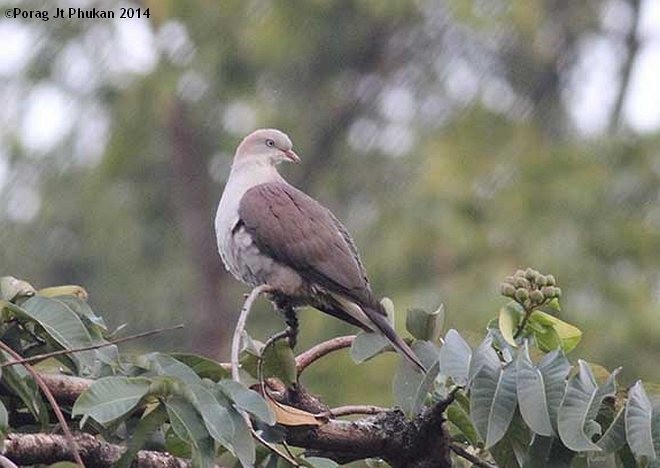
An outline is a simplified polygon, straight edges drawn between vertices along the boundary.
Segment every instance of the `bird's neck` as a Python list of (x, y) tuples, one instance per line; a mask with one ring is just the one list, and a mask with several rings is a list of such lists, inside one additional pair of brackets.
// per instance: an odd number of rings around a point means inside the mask
[(251, 186), (258, 185), (263, 183), (279, 181), (283, 180), (276, 167), (271, 164), (260, 164), (249, 161), (235, 161), (232, 166), (229, 179), (241, 180), (243, 184), (246, 184)]

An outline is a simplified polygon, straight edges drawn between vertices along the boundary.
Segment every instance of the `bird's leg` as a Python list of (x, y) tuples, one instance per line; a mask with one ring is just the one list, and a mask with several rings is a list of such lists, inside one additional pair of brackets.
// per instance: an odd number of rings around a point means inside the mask
[(287, 326), (287, 334), (290, 348), (294, 349), (297, 343), (297, 337), (299, 329), (299, 323), (295, 309), (292, 306), (288, 305), (283, 308), (284, 319)]

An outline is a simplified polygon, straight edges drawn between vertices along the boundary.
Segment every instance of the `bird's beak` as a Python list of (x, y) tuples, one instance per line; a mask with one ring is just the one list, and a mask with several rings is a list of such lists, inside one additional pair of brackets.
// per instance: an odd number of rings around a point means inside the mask
[(284, 150), (283, 152), (287, 160), (294, 163), (299, 164), (301, 161), (298, 155), (292, 150)]

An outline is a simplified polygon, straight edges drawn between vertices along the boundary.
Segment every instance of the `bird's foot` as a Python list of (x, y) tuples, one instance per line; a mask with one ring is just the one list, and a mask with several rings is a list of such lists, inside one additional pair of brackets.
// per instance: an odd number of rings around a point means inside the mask
[(293, 350), (297, 344), (297, 340), (299, 328), (299, 322), (295, 310), (291, 307), (287, 307), (284, 312), (285, 322), (287, 326), (286, 332), (290, 348)]

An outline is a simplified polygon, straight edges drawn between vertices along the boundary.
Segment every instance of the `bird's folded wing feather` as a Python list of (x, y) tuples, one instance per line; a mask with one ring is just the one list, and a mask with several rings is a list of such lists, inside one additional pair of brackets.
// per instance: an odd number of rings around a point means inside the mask
[(273, 182), (255, 186), (246, 192), (240, 202), (239, 211), (240, 219), (255, 243), (263, 252), (276, 260), (293, 268), (307, 279), (317, 283), (333, 292), (339, 292), (360, 303), (371, 304), (374, 299), (371, 292), (366, 274), (353, 241), (348, 233), (331, 212), (313, 199), (297, 189), (285, 183)]

